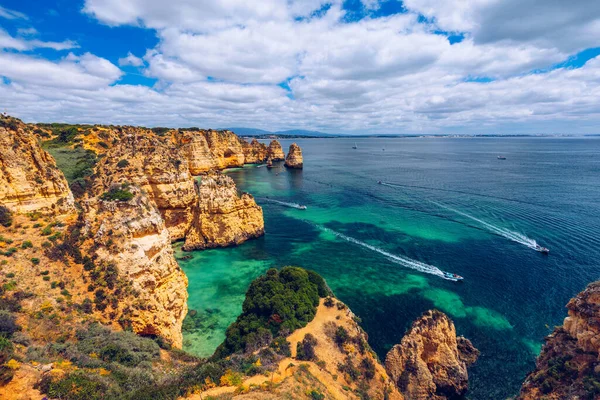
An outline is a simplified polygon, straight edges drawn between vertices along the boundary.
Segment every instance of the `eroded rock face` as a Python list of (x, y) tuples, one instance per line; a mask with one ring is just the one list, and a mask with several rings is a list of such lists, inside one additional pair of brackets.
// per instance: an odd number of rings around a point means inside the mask
[(35, 211), (50, 214), (61, 214), (74, 211), (74, 199), (63, 173), (58, 169), (52, 156), (41, 148), (35, 135), (31, 133), (27, 126), (15, 118), (0, 116), (0, 204), (17, 213), (25, 213)]
[(214, 158), (207, 141), (203, 134), (199, 132), (186, 132), (187, 134), (186, 143), (184, 144), (182, 149), (189, 162), (189, 170), (192, 175), (199, 175), (214, 169), (217, 167), (217, 163)]
[(206, 139), (214, 160), (216, 169), (222, 169), (234, 167), (240, 167), (244, 165), (245, 161), (245, 157), (241, 139), (231, 131), (223, 131), (207, 130), (209, 131), (202, 131)]
[(554, 399), (574, 399), (597, 398), (600, 394), (600, 370), (598, 363), (600, 356), (600, 280), (589, 285), (585, 290), (569, 301), (567, 305), (568, 315), (565, 319), (562, 327), (556, 328), (552, 334), (548, 336), (536, 363), (536, 368), (526, 379), (522, 387), (519, 399), (530, 400), (543, 398)]
[(135, 195), (130, 201), (106, 201), (95, 198), (84, 201), (85, 233), (89, 233), (93, 237), (95, 253), (98, 260), (114, 264), (118, 269), (120, 278), (131, 281), (133, 290), (137, 292), (135, 304), (131, 305), (130, 321), (134, 332), (145, 335), (158, 335), (169, 341), (176, 347), (180, 348), (182, 344), (181, 326), (187, 311), (187, 278), (176, 262), (171, 245), (171, 238), (161, 215), (154, 202), (137, 187), (133, 186), (126, 189)]
[(253, 139), (250, 143), (243, 141), (243, 146), (245, 159), (245, 163), (250, 164), (260, 164), (265, 162), (267, 158), (268, 154), (268, 150), (266, 144), (260, 143), (257, 139)]
[(262, 208), (257, 205), (251, 194), (244, 193), (240, 196), (232, 179), (228, 176), (216, 173), (201, 178), (201, 182), (199, 186), (199, 196), (192, 223), (186, 235), (184, 250), (189, 250), (228, 246), (241, 243), (251, 238), (259, 237), (264, 234), (264, 224)]
[(419, 400), (434, 399), (439, 400), (459, 397), (466, 393), (468, 386), (468, 378), (467, 367), (475, 361), (480, 353), (474, 348), (470, 341), (462, 337), (457, 337), (454, 325), (446, 315), (436, 310), (426, 312), (415, 322), (399, 344), (394, 346), (387, 354), (385, 364), (388, 373), (405, 397), (409, 399)]
[(289, 148), (288, 154), (285, 160), (285, 166), (289, 168), (296, 169), (303, 169), (303, 160), (301, 148), (295, 143), (292, 143)]
[(285, 155), (282, 148), (281, 144), (276, 140), (272, 140), (269, 145), (267, 151), (267, 158), (269, 158), (273, 161), (281, 161), (285, 160)]
[(109, 150), (106, 157), (97, 165), (97, 169), (95, 189), (96, 195), (100, 195), (113, 185), (119, 183), (131, 183), (141, 188), (156, 205), (160, 211), (173, 240), (183, 239), (192, 219), (193, 211), (197, 198), (194, 182), (187, 159), (178, 148), (166, 145), (162, 142), (142, 132), (133, 132), (125, 136), (119, 143)]

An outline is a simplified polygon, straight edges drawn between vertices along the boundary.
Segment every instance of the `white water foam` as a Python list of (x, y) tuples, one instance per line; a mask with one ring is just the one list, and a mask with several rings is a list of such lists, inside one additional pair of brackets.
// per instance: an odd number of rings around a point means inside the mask
[(473, 216), (464, 212), (455, 209), (434, 201), (428, 200), (430, 202), (440, 207), (458, 214), (477, 222), (482, 225), (491, 232), (506, 238), (517, 243), (524, 245), (534, 250), (538, 250), (539, 246), (535, 240), (528, 237), (520, 233), (512, 231), (508, 229), (496, 226)]
[(303, 206), (297, 203), (285, 202), (269, 198), (261, 198), (261, 200), (278, 204), (291, 208), (299, 209), (302, 210), (306, 209), (306, 206)]
[(314, 224), (315, 226), (340, 238), (349, 242), (379, 253), (395, 263), (420, 272), (437, 276), (447, 280), (456, 281), (458, 280), (447, 276), (443, 271), (436, 267), (416, 260), (392, 254), (369, 244), (320, 225)]

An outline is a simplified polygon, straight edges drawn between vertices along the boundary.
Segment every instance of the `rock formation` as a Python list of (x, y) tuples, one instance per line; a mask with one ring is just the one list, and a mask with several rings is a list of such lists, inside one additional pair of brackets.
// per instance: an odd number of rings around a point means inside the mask
[(268, 155), (268, 151), (267, 146), (262, 143), (260, 143), (257, 139), (253, 139), (250, 143), (243, 141), (243, 147), (245, 159), (245, 164), (260, 164), (265, 162)]
[(209, 130), (203, 132), (216, 164), (215, 167), (218, 169), (223, 169), (233, 167), (240, 167), (244, 165), (245, 161), (244, 152), (241, 139), (231, 131), (221, 131)]
[(285, 160), (285, 155), (282, 148), (281, 144), (276, 140), (272, 140), (269, 145), (267, 151), (267, 158), (269, 158), (273, 161), (281, 161)]
[(36, 211), (48, 214), (59, 214), (74, 211), (74, 199), (67, 182), (61, 171), (57, 169), (54, 159), (40, 147), (36, 137), (27, 126), (17, 119), (1, 115), (0, 120), (0, 203), (14, 212), (21, 213)]
[(289, 148), (288, 154), (285, 160), (285, 166), (289, 168), (296, 169), (303, 169), (303, 160), (301, 148), (295, 143), (292, 143)]
[(190, 174), (190, 168), (187, 160), (176, 147), (166, 145), (162, 142), (143, 132), (136, 132), (128, 135), (110, 150), (96, 168), (95, 195), (100, 195), (115, 184), (129, 183), (140, 187), (156, 205), (160, 211), (173, 240), (183, 239), (192, 219), (193, 209), (197, 200), (194, 179)]
[(466, 393), (468, 385), (467, 366), (475, 362), (479, 354), (478, 350), (473, 347), (470, 341), (462, 337), (457, 337), (454, 325), (446, 315), (436, 310), (425, 313), (415, 322), (399, 344), (394, 346), (387, 354), (385, 362), (386, 369), (392, 379), (406, 398), (417, 400), (435, 399), (439, 400), (458, 397)]
[(181, 135), (183, 143), (182, 149), (189, 162), (189, 169), (191, 174), (195, 176), (207, 172), (216, 168), (217, 164), (209, 147), (205, 136), (199, 132), (185, 132)]
[(264, 234), (264, 224), (262, 208), (257, 205), (252, 195), (245, 193), (238, 195), (236, 186), (232, 179), (228, 176), (220, 174), (212, 174), (201, 178), (198, 201), (190, 228), (186, 235), (184, 249), (189, 250), (228, 246), (234, 244), (239, 244), (251, 238), (259, 237)]
[(597, 399), (600, 395), (600, 368), (598, 362), (600, 358), (600, 280), (589, 285), (585, 290), (569, 301), (567, 305), (568, 315), (565, 319), (562, 327), (557, 327), (552, 334), (548, 336), (536, 363), (536, 368), (525, 380), (518, 398), (522, 400), (545, 399)]
[(187, 279), (174, 258), (170, 234), (154, 202), (135, 185), (123, 189), (134, 196), (129, 201), (92, 198), (84, 202), (85, 227), (84, 233), (92, 236), (98, 262), (111, 263), (117, 267), (120, 277), (129, 281), (136, 294), (136, 301), (133, 305), (129, 318), (133, 331), (139, 334), (161, 336), (178, 348), (182, 345), (181, 327), (187, 312)]

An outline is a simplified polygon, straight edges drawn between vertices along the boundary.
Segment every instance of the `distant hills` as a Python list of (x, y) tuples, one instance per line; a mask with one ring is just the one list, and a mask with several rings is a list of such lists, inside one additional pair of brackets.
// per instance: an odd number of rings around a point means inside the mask
[(232, 131), (238, 135), (243, 136), (278, 136), (301, 137), (339, 137), (344, 135), (333, 134), (329, 134), (317, 131), (304, 130), (300, 130), (270, 131), (260, 129), (240, 127), (234, 127), (225, 129)]

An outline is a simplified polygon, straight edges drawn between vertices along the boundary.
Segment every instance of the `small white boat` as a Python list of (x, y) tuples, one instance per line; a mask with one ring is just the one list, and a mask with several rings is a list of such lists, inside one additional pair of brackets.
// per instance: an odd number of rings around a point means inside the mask
[(358, 148), (356, 142), (355, 142), (354, 146), (352, 146), (353, 149), (357, 149)]
[(497, 156), (498, 160), (506, 160), (506, 157), (504, 156), (498, 156), (498, 158)]

